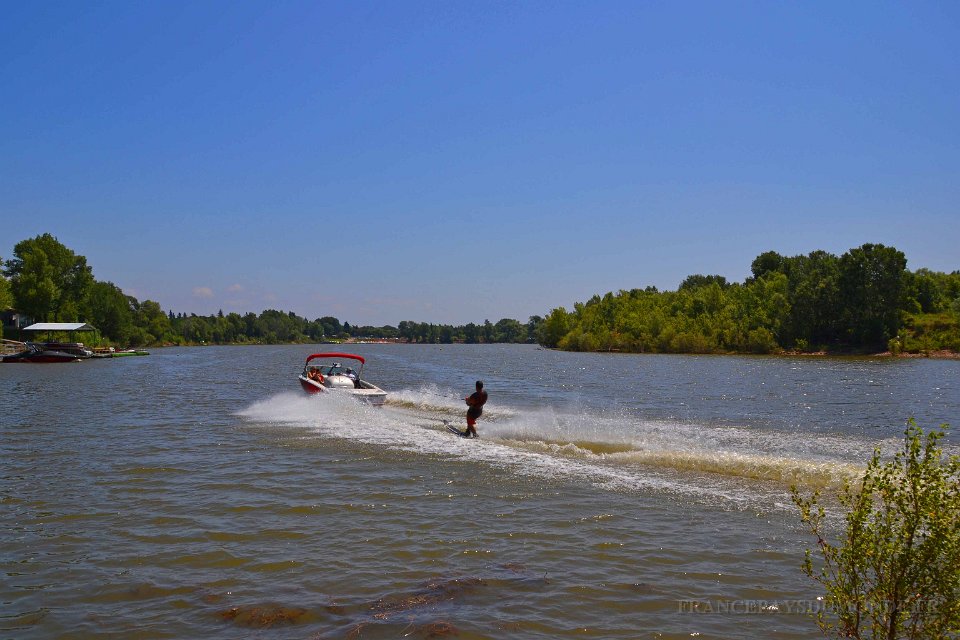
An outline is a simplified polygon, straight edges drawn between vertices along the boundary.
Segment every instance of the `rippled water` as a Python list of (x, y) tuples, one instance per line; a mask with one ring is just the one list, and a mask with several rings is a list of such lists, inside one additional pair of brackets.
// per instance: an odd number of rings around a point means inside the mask
[[(305, 397), (294, 379), (311, 347), (221, 347), (159, 350), (149, 357), (53, 365), (0, 365), (0, 638), (326, 638), (457, 637), (461, 638), (814, 637), (816, 624), (802, 611), (818, 593), (798, 571), (807, 540), (789, 501), (788, 484), (830, 489), (859, 472), (874, 446), (896, 447), (908, 416), (927, 426), (958, 422), (960, 361), (567, 354), (522, 346), (357, 345), (354, 350), (370, 358), (364, 376), (391, 392), (385, 408), (370, 408), (341, 397)], [(491, 398), (479, 425), (481, 440), (462, 440), (442, 430), (443, 420), (462, 423), (465, 396), (483, 378)]]

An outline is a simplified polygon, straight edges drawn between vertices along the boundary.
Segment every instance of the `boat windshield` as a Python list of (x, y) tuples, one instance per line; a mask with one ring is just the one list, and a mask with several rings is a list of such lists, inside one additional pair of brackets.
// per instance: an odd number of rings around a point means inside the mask
[(351, 361), (345, 362), (335, 361), (337, 362), (327, 362), (321, 363), (314, 360), (305, 366), (305, 372), (309, 372), (313, 368), (317, 368), (324, 377), (340, 375), (347, 375), (349, 372), (358, 375), (362, 366), (360, 363)]

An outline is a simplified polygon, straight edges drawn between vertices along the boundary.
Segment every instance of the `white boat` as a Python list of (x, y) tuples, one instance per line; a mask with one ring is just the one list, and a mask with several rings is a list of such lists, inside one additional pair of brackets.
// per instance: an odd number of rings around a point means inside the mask
[[(386, 400), (387, 392), (362, 378), (362, 372), (365, 360), (362, 356), (344, 353), (315, 353), (307, 357), (303, 370), (298, 379), (303, 389), (308, 393), (335, 392), (345, 393), (374, 406), (381, 406)], [(359, 362), (359, 370), (355, 370), (350, 366), (343, 366), (343, 360)]]

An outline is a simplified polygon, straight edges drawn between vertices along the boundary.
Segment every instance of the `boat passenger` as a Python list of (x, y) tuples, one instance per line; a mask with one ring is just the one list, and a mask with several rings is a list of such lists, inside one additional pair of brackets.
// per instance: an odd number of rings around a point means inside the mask
[(323, 385), (324, 380), (322, 375), (320, 372), (318, 367), (310, 367), (307, 378)]
[(352, 370), (354, 369), (347, 367), (344, 373), (345, 376), (353, 381), (355, 388), (359, 388), (359, 382), (357, 374)]

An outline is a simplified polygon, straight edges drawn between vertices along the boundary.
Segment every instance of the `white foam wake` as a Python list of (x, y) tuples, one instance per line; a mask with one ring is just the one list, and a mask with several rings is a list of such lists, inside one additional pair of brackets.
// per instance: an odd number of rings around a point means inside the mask
[(743, 507), (784, 501), (788, 484), (819, 488), (835, 486), (862, 473), (861, 461), (870, 455), (868, 444), (832, 436), (771, 432), (739, 427), (723, 427), (638, 420), (630, 416), (599, 416), (588, 413), (560, 414), (550, 410), (526, 411), (498, 408), (485, 410), (478, 440), (462, 440), (451, 436), (442, 426), (445, 419), (460, 427), (465, 407), (460, 399), (436, 387), (392, 393), (386, 407), (368, 407), (347, 396), (285, 393), (255, 403), (239, 414), (250, 421), (288, 428), (303, 428), (314, 437), (338, 439), (494, 466), (518, 475), (581, 480), (618, 490), (651, 490), (715, 498)]

